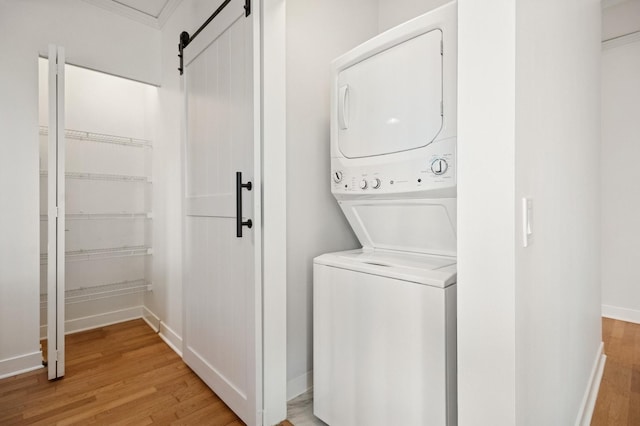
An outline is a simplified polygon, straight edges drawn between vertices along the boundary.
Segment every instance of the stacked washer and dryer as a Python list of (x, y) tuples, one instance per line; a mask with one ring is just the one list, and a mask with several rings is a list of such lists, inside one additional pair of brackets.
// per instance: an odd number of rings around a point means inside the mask
[(321, 255), (314, 260), (314, 415), (331, 425), (457, 425), (456, 376), (456, 157), (457, 5), (453, 2), (387, 31), (357, 47), (332, 62), (331, 139), (332, 192), (362, 245), (361, 249)]

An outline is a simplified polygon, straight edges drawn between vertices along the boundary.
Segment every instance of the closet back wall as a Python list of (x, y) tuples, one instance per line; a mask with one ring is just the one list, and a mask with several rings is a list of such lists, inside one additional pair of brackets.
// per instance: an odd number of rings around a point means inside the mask
[[(65, 234), (67, 259), (65, 273), (66, 302), (65, 329), (67, 333), (142, 316), (143, 293), (152, 288), (150, 249), (152, 245), (151, 167), (153, 154), (154, 125), (153, 106), (157, 101), (157, 87), (73, 66), (67, 65), (65, 71), (66, 171), (66, 219)], [(39, 80), (41, 184), (40, 210), (41, 218), (41, 295), (47, 292), (46, 256), (47, 244), (47, 181), (45, 171), (47, 167), (48, 81), (48, 61), (41, 58)], [(41, 338), (46, 336), (46, 303), (43, 297), (40, 316)]]
[(39, 208), (38, 133), (38, 54), (46, 52), (49, 42), (65, 46), (68, 62), (151, 83), (159, 82), (160, 66), (160, 31), (102, 10), (80, 0), (60, 0), (53, 2), (44, 0), (22, 1), (0, 0), (0, 50), (4, 53), (0, 70), (0, 163), (0, 192), (2, 196), (0, 207), (0, 378), (18, 371), (42, 367), (39, 347)]

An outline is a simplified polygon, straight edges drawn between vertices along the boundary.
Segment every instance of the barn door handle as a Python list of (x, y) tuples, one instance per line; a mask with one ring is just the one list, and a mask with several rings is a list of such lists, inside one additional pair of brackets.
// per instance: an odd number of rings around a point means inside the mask
[(252, 228), (252, 220), (242, 221), (242, 188), (246, 188), (248, 191), (252, 191), (252, 184), (250, 181), (246, 183), (242, 183), (242, 172), (236, 172), (236, 237), (242, 237), (242, 230), (243, 226), (247, 226), (248, 228)]

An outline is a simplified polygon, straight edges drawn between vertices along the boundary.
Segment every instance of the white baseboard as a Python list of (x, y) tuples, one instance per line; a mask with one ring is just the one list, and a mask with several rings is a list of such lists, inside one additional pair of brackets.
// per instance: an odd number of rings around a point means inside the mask
[[(143, 316), (143, 306), (138, 306), (120, 310), (112, 311), (65, 321), (65, 334), (71, 334), (84, 331), (132, 320), (142, 318)], [(40, 326), (40, 338), (44, 340), (47, 336), (47, 326), (45, 325)]]
[(577, 426), (588, 426), (590, 425), (598, 394), (606, 360), (606, 356), (603, 352), (604, 344), (601, 342), (596, 355), (589, 380), (575, 424)]
[(306, 373), (288, 381), (287, 384), (287, 402), (294, 398), (304, 393), (313, 387), (313, 371), (311, 370)]
[(115, 311), (113, 311), (79, 318), (65, 321), (65, 334), (70, 334), (115, 324), (136, 319), (142, 318), (142, 306), (139, 306)]
[(0, 379), (2, 379), (42, 368), (44, 367), (42, 363), (43, 359), (41, 350), (36, 352), (30, 353), (11, 358), (0, 360)]
[(605, 317), (624, 321), (629, 322), (640, 324), (640, 310), (637, 310), (607, 305), (602, 305), (602, 316)]
[(159, 335), (165, 342), (169, 346), (181, 357), (183, 356), (182, 350), (183, 344), (182, 338), (172, 329), (162, 321), (160, 323), (160, 331)]
[(151, 311), (146, 307), (143, 307), (143, 318), (152, 329), (157, 333), (160, 331), (160, 318)]

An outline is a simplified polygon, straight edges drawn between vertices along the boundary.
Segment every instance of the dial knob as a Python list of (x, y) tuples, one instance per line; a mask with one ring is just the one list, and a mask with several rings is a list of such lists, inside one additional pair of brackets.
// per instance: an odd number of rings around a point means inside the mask
[(363, 179), (360, 183), (360, 188), (363, 190), (367, 188), (368, 187), (368, 183), (366, 179)]
[(373, 179), (369, 181), (369, 185), (374, 189), (376, 189), (380, 188), (381, 184), (381, 183), (380, 179), (376, 178)]
[(332, 175), (333, 180), (335, 183), (339, 183), (342, 181), (343, 177), (343, 175), (342, 171), (335, 171)]
[(436, 175), (442, 175), (446, 172), (448, 168), (448, 164), (446, 160), (442, 158), (436, 158), (431, 164), (431, 171)]

